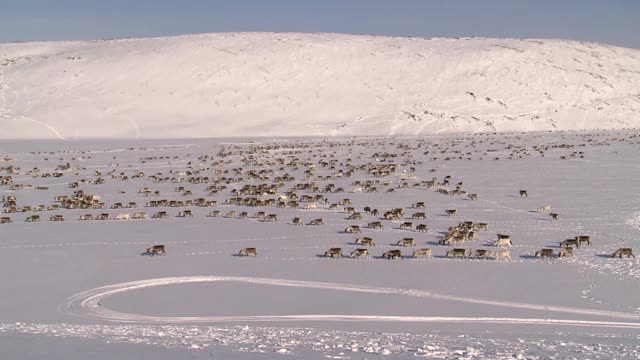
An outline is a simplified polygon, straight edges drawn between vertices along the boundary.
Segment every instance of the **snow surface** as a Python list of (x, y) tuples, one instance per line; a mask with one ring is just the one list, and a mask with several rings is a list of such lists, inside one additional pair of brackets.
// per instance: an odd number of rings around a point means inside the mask
[[(94, 171), (102, 171), (105, 185), (81, 184), (79, 188), (90, 194), (99, 194), (106, 203), (137, 201), (138, 209), (66, 210), (3, 214), (15, 222), (0, 225), (0, 358), (23, 359), (46, 358), (138, 359), (147, 354), (153, 359), (198, 358), (303, 358), (307, 359), (446, 358), (536, 359), (543, 358), (639, 358), (640, 347), (640, 259), (611, 259), (611, 252), (620, 247), (632, 247), (638, 257), (640, 200), (638, 196), (640, 133), (636, 131), (475, 134), (400, 137), (172, 140), (102, 141), (3, 141), (0, 145), (0, 168), (18, 166), (13, 183), (47, 186), (48, 190), (0, 188), (1, 196), (16, 195), (19, 206), (50, 204), (56, 195), (70, 195), (69, 181), (95, 178)], [(372, 259), (328, 259), (321, 256), (328, 248), (340, 246), (348, 256), (358, 236), (341, 232), (349, 224), (365, 225), (376, 217), (364, 214), (363, 220), (347, 220), (348, 213), (318, 203), (317, 209), (236, 206), (225, 203), (235, 189), (262, 181), (247, 180), (247, 171), (261, 167), (245, 162), (252, 154), (255, 161), (287, 160), (267, 168), (274, 170), (269, 181), (286, 173), (296, 178), (279, 189), (283, 192), (297, 184), (314, 181), (322, 188), (331, 182), (345, 189), (345, 193), (321, 193), (333, 203), (348, 197), (360, 212), (366, 205), (383, 211), (401, 206), (410, 218), (415, 201), (426, 201), (427, 220), (406, 220), (429, 225), (427, 234), (399, 228), (399, 223), (383, 220), (384, 230), (363, 229), (363, 236), (372, 236), (378, 245), (370, 248)], [(498, 232), (512, 235), (511, 261), (490, 259), (453, 259), (443, 256), (452, 246), (436, 244), (443, 231), (464, 220), (489, 223), (489, 231), (478, 231), (479, 238), (461, 246), (470, 249), (489, 249)], [(230, 182), (216, 195), (208, 195), (207, 184), (152, 182), (148, 177), (159, 172), (178, 178), (185, 171), (202, 170), (198, 176), (244, 178), (242, 182)], [(314, 176), (333, 176), (350, 160), (353, 165), (396, 163), (399, 170), (387, 177), (374, 177), (358, 169), (351, 178), (304, 179), (307, 162), (315, 164)], [(548, 247), (558, 251), (558, 242), (579, 235), (591, 235), (593, 245), (576, 249), (573, 257), (546, 259), (532, 257), (535, 251)], [(146, 201), (162, 199), (183, 200), (201, 197), (220, 203), (213, 207), (191, 207), (194, 218), (175, 217), (185, 207), (145, 208)], [(78, 221), (80, 214), (169, 212), (168, 220)], [(452, 176), (450, 190), (460, 181), (464, 190), (478, 194), (479, 200), (442, 194), (415, 184), (436, 176), (440, 182), (447, 175)], [(213, 210), (277, 213), (277, 222), (206, 216)], [(411, 259), (412, 248), (395, 247), (398, 238), (415, 237), (418, 248), (432, 248), (433, 259)], [(379, 192), (354, 192), (353, 180), (390, 180), (394, 193), (379, 185)], [(43, 174), (68, 161), (73, 166), (61, 178), (33, 177), (26, 172), (38, 166)], [(307, 221), (323, 217), (324, 226), (295, 226), (290, 223), (295, 215)], [(144, 256), (145, 249), (154, 244), (166, 244), (167, 256)], [(402, 249), (404, 260), (380, 260), (382, 252)], [(257, 258), (235, 256), (243, 247), (258, 247)], [(557, 222), (536, 210), (547, 204), (560, 216)], [(130, 176), (127, 182), (105, 175), (112, 170)], [(161, 195), (145, 197), (137, 190), (147, 186)], [(29, 214), (41, 214), (42, 222), (24, 223)], [(65, 222), (47, 222), (53, 214), (64, 214)], [(336, 170), (320, 165), (320, 161), (336, 160)], [(178, 185), (194, 192), (190, 197), (174, 190)], [(444, 209), (458, 209), (458, 216), (446, 216)], [(409, 181), (409, 188), (397, 187), (403, 179)], [(287, 163), (294, 157), (300, 158), (296, 167)], [(529, 197), (519, 197), (520, 189), (528, 190)], [(145, 177), (130, 178), (141, 169)], [(212, 155), (212, 160), (197, 159), (202, 155)], [(51, 356), (43, 355), (42, 349), (51, 349)], [(316, 194), (299, 189), (298, 195)], [(532, 148), (545, 149), (543, 156)], [(211, 160), (229, 163), (212, 165)]]
[(221, 33), (159, 38), (58, 42), (0, 43), (0, 138), (40, 138), (63, 139), (100, 138), (188, 138), (234, 136), (303, 136), (429, 134), (448, 132), (572, 130), (640, 128), (640, 50), (591, 43), (557, 40), (471, 38), (408, 38), (323, 34), (273, 33)]

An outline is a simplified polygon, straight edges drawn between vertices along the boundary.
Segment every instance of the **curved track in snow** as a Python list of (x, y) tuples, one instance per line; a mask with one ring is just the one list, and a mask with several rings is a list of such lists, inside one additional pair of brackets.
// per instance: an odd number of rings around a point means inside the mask
[[(110, 285), (85, 291), (72, 296), (61, 308), (63, 312), (84, 317), (109, 321), (132, 323), (196, 323), (239, 322), (316, 321), (368, 321), (442, 323), (446, 322), (469, 323), (486, 323), (583, 326), (640, 329), (640, 315), (631, 313), (563, 307), (489, 300), (440, 294), (421, 290), (378, 287), (333, 283), (264, 278), (213, 276), (191, 276), (189, 277), (174, 277), (143, 280)], [(221, 316), (178, 317), (170, 316), (152, 316), (118, 312), (102, 306), (99, 302), (113, 295), (140, 289), (162, 286), (191, 283), (203, 283), (205, 282), (235, 282), (275, 286), (322, 289), (377, 294), (393, 294), (401, 296), (419, 297), (505, 307), (544, 311), (556, 313), (574, 314), (618, 319), (633, 320), (628, 322), (609, 321), (572, 320), (541, 318), (454, 317), (407, 316), (353, 315), (291, 315)]]

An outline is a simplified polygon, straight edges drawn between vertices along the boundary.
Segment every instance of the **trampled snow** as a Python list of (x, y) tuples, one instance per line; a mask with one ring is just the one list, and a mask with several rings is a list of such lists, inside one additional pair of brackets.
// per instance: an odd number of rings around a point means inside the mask
[(557, 40), (471, 38), (404, 38), (324, 34), (268, 33), (224, 33), (157, 38), (88, 41), (15, 43), (0, 44), (0, 138), (184, 138), (234, 136), (303, 136), (429, 134), (447, 132), (570, 130), (636, 128), (640, 126), (640, 50), (591, 43)]

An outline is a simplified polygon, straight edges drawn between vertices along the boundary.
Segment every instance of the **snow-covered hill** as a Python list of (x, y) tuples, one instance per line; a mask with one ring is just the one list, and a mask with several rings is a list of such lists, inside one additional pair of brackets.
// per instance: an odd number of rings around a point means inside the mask
[(415, 134), (461, 131), (551, 130), (640, 127), (640, 50), (589, 43), (555, 40), (463, 38), (459, 39), (402, 38), (325, 34), (263, 33), (225, 33), (159, 38), (89, 41), (14, 43), (0, 44), (0, 138), (179, 137), (323, 135)]

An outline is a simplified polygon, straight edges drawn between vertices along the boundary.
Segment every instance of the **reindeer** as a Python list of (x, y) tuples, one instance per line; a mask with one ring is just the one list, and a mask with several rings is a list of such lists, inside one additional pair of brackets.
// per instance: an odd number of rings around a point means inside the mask
[(452, 216), (457, 214), (457, 210), (455, 209), (449, 209), (445, 210), (445, 212), (448, 216)]
[(332, 257), (330, 258), (338, 257), (343, 258), (342, 251), (342, 249), (340, 248), (331, 248), (324, 253), (324, 257)]
[(426, 206), (425, 207), (425, 202), (417, 202), (412, 205), (412, 208), (420, 209), (424, 209)]
[(559, 255), (560, 258), (570, 256), (568, 255), (573, 256), (573, 248), (569, 247), (568, 247), (560, 250)]
[(368, 259), (370, 258), (370, 254), (368, 249), (364, 248), (360, 248), (353, 250), (350, 255), (350, 257), (359, 259), (363, 257), (365, 257)]
[(551, 212), (553, 213), (549, 213), (549, 217), (550, 216), (552, 221), (558, 221), (558, 214), (556, 213)]
[(528, 197), (528, 195), (527, 190), (520, 190), (520, 197)]
[(472, 194), (469, 194), (468, 197), (470, 200), (478, 200), (478, 195), (475, 193)]
[(50, 217), (50, 221), (64, 221), (64, 219), (63, 215), (54, 215)]
[(382, 258), (391, 259), (402, 259), (403, 261), (403, 258), (400, 250), (390, 250), (382, 254)]
[(375, 243), (373, 239), (368, 237), (360, 237), (355, 240), (355, 243), (358, 244), (366, 245), (371, 246), (375, 246)]
[(304, 205), (303, 209), (306, 210), (313, 210), (317, 208), (317, 204), (315, 202), (313, 203), (309, 203)]
[(372, 222), (368, 223), (367, 227), (373, 229), (378, 229), (382, 230), (383, 228), (383, 226), (381, 222), (377, 221), (376, 222)]
[(428, 226), (425, 224), (420, 224), (416, 226), (416, 230), (419, 232), (428, 232)]
[(550, 213), (551, 211), (551, 206), (549, 205), (542, 205), (538, 210), (538, 212), (543, 213)]
[(128, 213), (124, 213), (122, 214), (118, 214), (115, 218), (115, 220), (130, 220), (130, 215)]
[(313, 226), (324, 225), (323, 219), (319, 218), (318, 219), (314, 219), (307, 224)]
[(412, 215), (412, 219), (426, 219), (426, 214), (423, 212), (417, 212)]
[(152, 216), (152, 218), (157, 219), (168, 218), (168, 213), (165, 211), (160, 211), (156, 213)]
[(489, 255), (490, 254), (488, 250), (484, 249), (476, 249), (471, 252), (469, 256), (471, 257), (478, 258), (484, 258), (486, 259)]
[(294, 226), (295, 225), (299, 226), (303, 225), (301, 218), (295, 217), (294, 217), (292, 222)]
[(79, 220), (93, 220), (93, 215), (91, 214), (85, 214), (80, 216)]
[(400, 225), (400, 229), (404, 229), (411, 230), (413, 228), (413, 224), (410, 222), (405, 222)]
[(554, 251), (553, 249), (545, 248), (535, 252), (534, 256), (543, 258), (546, 257), (553, 257), (554, 255)]
[(475, 229), (478, 230), (483, 230), (487, 231), (488, 229), (488, 224), (486, 223), (476, 223), (474, 226)]
[(510, 261), (512, 260), (510, 256), (509, 251), (508, 249), (504, 249), (502, 250), (496, 250), (492, 252), (492, 255), (497, 259), (495, 260), (500, 260), (501, 258), (505, 258), (509, 260)]
[(132, 218), (135, 219), (148, 219), (148, 214), (145, 212), (137, 212), (133, 214)]
[(617, 257), (622, 258), (623, 255), (627, 255), (627, 258), (633, 257), (635, 260), (635, 257), (633, 253), (631, 248), (620, 248), (616, 250), (612, 255), (613, 258)]
[(466, 249), (462, 248), (455, 248), (446, 252), (445, 255), (447, 257), (451, 256), (454, 257), (454, 258), (459, 256), (463, 258), (466, 257)]
[(357, 225), (351, 225), (347, 227), (346, 227), (344, 231), (346, 233), (361, 233), (361, 230), (359, 226)]
[(396, 245), (401, 245), (405, 247), (408, 246), (416, 246), (415, 240), (412, 238), (404, 238), (397, 241)]
[(496, 234), (498, 235), (498, 239), (492, 243), (494, 247), (495, 246), (512, 246), (513, 244), (511, 240), (510, 235), (500, 234)]
[(413, 256), (413, 258), (416, 258), (424, 256), (428, 257), (430, 260), (432, 256), (432, 250), (428, 248), (421, 248), (423, 249), (418, 249), (414, 251)]
[(263, 221), (266, 222), (277, 222), (277, 215), (275, 214), (268, 214), (264, 219)]
[(166, 245), (154, 245), (148, 248), (147, 247), (146, 253), (152, 255), (150, 256), (161, 255), (166, 255), (165, 246)]
[(25, 220), (25, 222), (36, 222), (40, 221), (40, 215), (29, 215)]
[(11, 217), (6, 217), (6, 216), (4, 217), (0, 217), (0, 224), (6, 224), (13, 223), (13, 219), (12, 221)]
[(586, 235), (580, 235), (575, 237), (579, 244), (581, 244), (584, 242), (586, 242), (589, 246), (591, 245), (591, 241), (590, 236)]
[(239, 250), (238, 256), (248, 256), (252, 255), (255, 257), (257, 257), (257, 249), (255, 248), (244, 248)]
[(353, 212), (348, 218), (347, 216), (347, 220), (358, 220), (362, 219), (362, 214), (358, 212)]
[(559, 242), (559, 247), (567, 247), (574, 246), (579, 249), (580, 245), (578, 240), (574, 238), (575, 239), (567, 239), (561, 242)]

